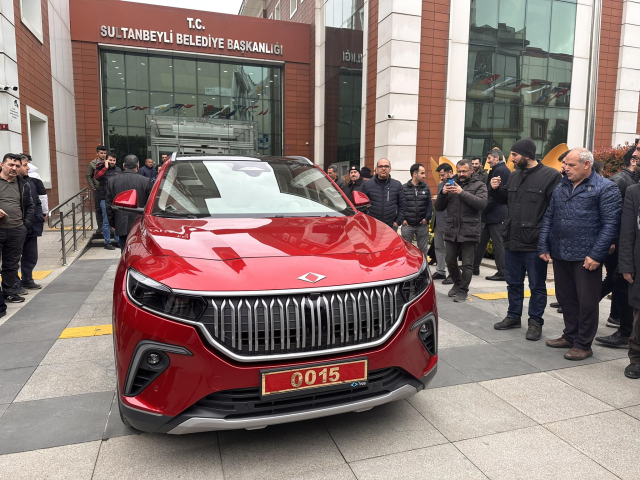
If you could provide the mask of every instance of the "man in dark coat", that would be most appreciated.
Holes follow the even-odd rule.
[[[351,165],[349,172],[349,176],[350,180],[342,189],[345,194],[352,203],[353,201],[353,192],[358,191],[362,192],[362,188],[364,180],[360,175],[359,165]]]
[[[369,197],[371,205],[367,213],[374,218],[397,230],[398,226],[403,223],[406,212],[406,202],[401,183],[390,176],[391,166],[389,159],[380,159],[377,164],[376,169],[376,174],[371,180],[364,183],[362,191]]]
[[[153,161],[150,157],[145,160],[145,165],[139,169],[138,173],[148,178],[152,181],[154,180],[157,175],[157,169],[153,166]]]
[[[411,243],[416,237],[418,248],[427,256],[429,240],[429,223],[432,215],[433,209],[430,190],[424,181],[426,172],[422,164],[415,164],[410,167],[411,179],[403,187],[406,203],[406,212],[401,231],[403,239]]]
[[[537,250],[539,233],[544,215],[554,190],[561,177],[558,171],[537,162],[535,158],[536,144],[527,137],[516,142],[511,146],[511,157],[517,168],[509,177],[505,184],[500,176],[493,177],[490,183],[489,196],[495,203],[508,209],[503,232],[505,247],[505,270],[509,303],[506,317],[493,327],[498,330],[520,328],[524,301],[524,281],[527,274],[531,295],[528,310],[528,328],[526,339],[534,341],[540,339],[543,323],[543,316],[547,300],[546,280],[547,276],[547,264],[538,255]]]
[[[435,210],[434,214],[433,231],[433,236],[434,252],[436,259],[436,273],[431,277],[434,279],[443,279],[442,285],[449,285],[454,283],[446,273],[446,245],[444,237],[446,226],[447,210],[440,211]],[[439,176],[440,182],[437,187],[437,195],[431,199],[433,203],[442,191],[448,180],[454,178],[453,169],[449,163],[443,163],[438,166],[436,170]]]
[[[491,238],[497,271],[494,275],[485,277],[487,280],[500,281],[505,281],[505,265],[503,237],[503,223],[507,215],[507,206],[504,204],[499,204],[490,196],[486,207],[483,213],[483,223],[480,241],[476,249],[474,256],[474,275],[479,275],[479,269],[481,261],[484,256],[489,239]],[[489,182],[494,178],[499,178],[502,185],[506,185],[511,173],[503,160],[502,150],[494,149],[488,154],[487,161],[491,165],[491,170],[488,175],[487,185],[489,189]]]
[[[99,185],[96,191],[96,198],[101,206],[103,219],[102,230],[104,241],[104,248],[110,250],[116,249],[111,243],[111,231],[107,214],[106,199],[106,185],[110,179],[122,173],[122,170],[116,166],[116,156],[114,152],[109,152],[105,163],[99,162],[96,166],[96,172],[93,177],[98,181]],[[117,233],[114,236],[114,240],[117,244],[119,240]]]
[[[342,190],[345,184],[341,179],[338,174],[338,169],[337,165],[333,164],[327,168],[327,173],[330,178],[331,178]]]
[[[473,172],[477,177],[481,181],[486,184],[488,184],[488,173],[485,169],[483,165],[480,157],[472,157],[471,161]]]
[[[486,185],[472,175],[471,163],[467,160],[460,160],[457,164],[457,182],[452,185],[446,184],[438,195],[435,204],[436,211],[447,211],[446,227],[444,235],[446,246],[446,262],[449,273],[454,284],[448,293],[449,297],[454,297],[454,302],[462,302],[466,301],[473,270],[473,262],[476,245],[480,239],[481,227],[481,212],[486,207],[488,195]],[[458,265],[458,257],[461,253],[462,259],[462,272]]]
[[[564,333],[560,338],[545,342],[550,347],[571,349],[564,355],[567,360],[583,360],[593,355],[591,345],[598,328],[600,294],[602,283],[602,265],[611,247],[618,239],[622,204],[620,192],[614,183],[596,174],[592,169],[593,155],[586,148],[572,149],[564,160],[563,167],[567,175],[558,184],[554,191],[548,208],[544,216],[538,243],[538,254],[546,263],[553,259],[556,290],[556,295],[562,307],[565,326]]]
[[[119,246],[123,252],[130,229],[139,215],[132,213],[115,211],[111,208],[114,198],[120,193],[130,190],[136,190],[137,196],[138,207],[145,207],[151,191],[151,182],[148,178],[137,174],[139,167],[139,159],[134,155],[127,155],[123,161],[124,171],[122,174],[110,179],[106,189],[106,197],[107,213],[110,225],[115,229],[115,233],[119,239]]]

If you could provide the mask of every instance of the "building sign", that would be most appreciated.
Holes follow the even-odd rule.
[[[18,99],[12,99],[9,104],[8,115],[8,129],[15,132],[19,132],[21,128],[20,121],[20,105]]]
[[[104,25],[100,26],[100,37],[140,41],[144,42],[160,44],[194,46],[217,51],[242,52],[240,53],[250,52],[277,55],[283,56],[283,46],[278,43],[272,44],[254,41],[245,38],[241,39],[223,38],[203,33],[207,29],[201,20],[187,17],[187,24],[189,29],[198,31],[193,33],[175,32],[173,30],[163,31]]]

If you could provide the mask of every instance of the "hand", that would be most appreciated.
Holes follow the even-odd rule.
[[[427,220],[425,219],[424,219],[419,223],[422,225],[423,225],[427,224]]]
[[[608,253],[611,254],[613,254],[615,251],[615,245],[611,245],[611,246]]]
[[[404,221],[403,221],[402,225],[404,226],[408,226],[408,224],[406,220]]]
[[[462,189],[455,181],[453,186],[449,185],[447,185],[443,188],[443,192],[448,193],[460,194],[463,190]]]
[[[393,225],[394,228],[398,228],[398,223],[396,222],[394,222]]]
[[[634,274],[630,273],[623,273],[623,276],[626,281],[631,284],[635,283],[634,282]]]
[[[584,268],[591,271],[596,270],[600,265],[600,263],[593,260],[588,256],[587,256],[583,265]]]
[[[551,257],[549,253],[547,253],[539,255],[540,258],[547,263],[549,263],[551,261]]]
[[[498,175],[498,177],[493,177],[491,180],[490,184],[492,189],[498,189],[501,183],[501,179]]]
[[[7,216],[6,212],[3,211],[5,210],[0,209],[0,218],[3,218]]]
[[[437,195],[432,195],[432,202],[435,202],[437,199]]]

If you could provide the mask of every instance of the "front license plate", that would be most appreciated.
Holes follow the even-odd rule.
[[[366,385],[368,369],[368,360],[366,358],[356,360],[334,363],[319,364],[295,368],[261,370],[261,396],[290,393],[302,390],[362,382]]]

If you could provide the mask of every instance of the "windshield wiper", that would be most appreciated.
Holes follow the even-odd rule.
[[[166,212],[156,212],[151,215],[163,218],[180,218],[195,219],[200,218],[197,216],[192,214],[184,215],[174,213]]]

